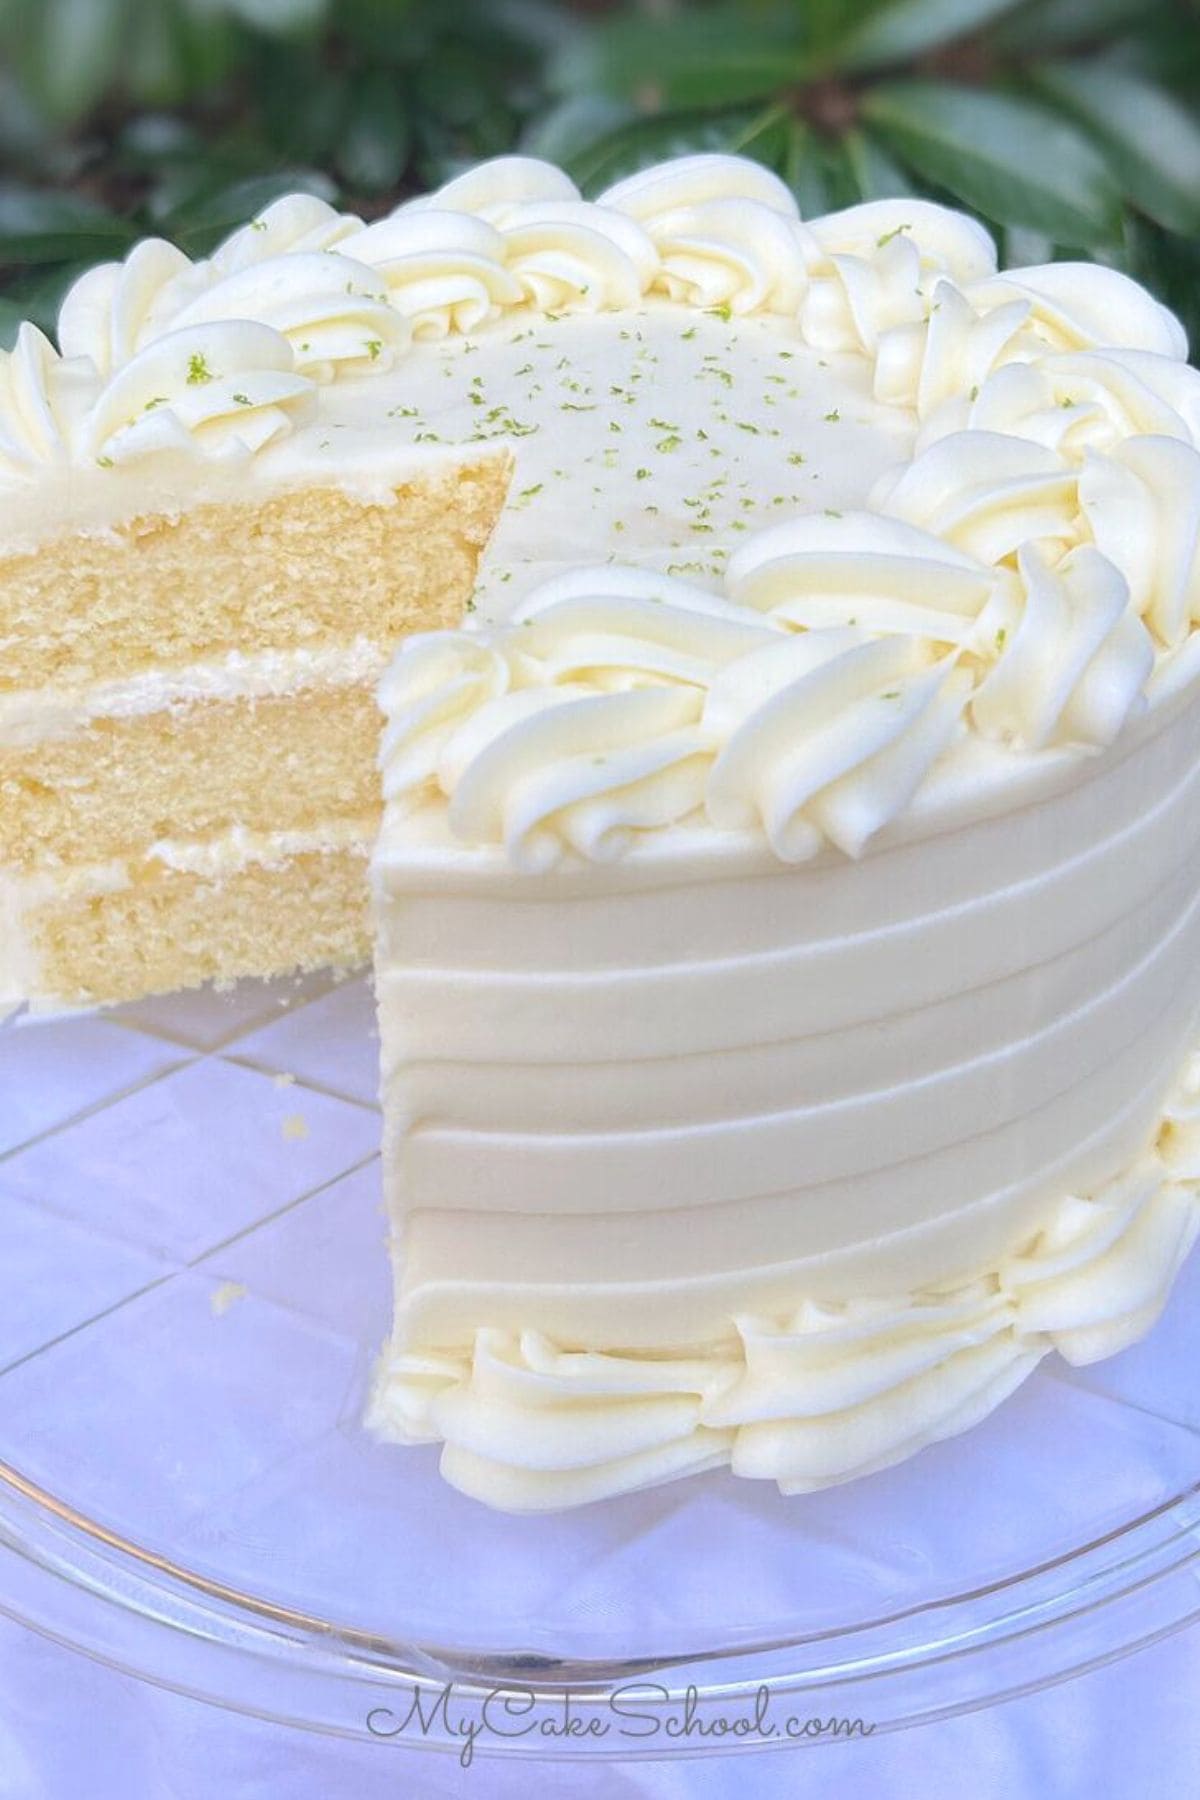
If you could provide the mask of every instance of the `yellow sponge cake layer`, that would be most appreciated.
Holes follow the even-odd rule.
[[[267,495],[250,504],[199,505],[176,516],[148,513],[99,532],[73,535],[0,560],[0,693],[40,687],[63,678],[102,678],[155,666],[177,666],[227,650],[293,647],[366,636],[388,644],[415,627],[434,628],[456,622],[472,586],[476,562],[502,508],[510,465],[494,456],[390,491],[388,502],[366,500],[333,487]]]
[[[405,475],[393,460],[373,476],[360,467],[345,487],[241,482],[226,470],[180,511],[165,489],[152,489],[146,509],[130,520],[95,513],[95,479],[73,491],[61,525],[78,529],[0,559],[0,968],[0,1013],[27,1002],[35,1010],[115,1002],[144,993],[363,960],[368,956],[366,858],[379,816],[377,675],[392,646],[410,629],[456,624],[471,595],[479,556],[503,504],[512,463],[492,450]]]
[[[210,700],[123,717],[94,717],[70,735],[15,748],[0,746],[0,861],[15,870],[100,862],[137,853],[162,838],[206,839],[240,826],[251,831],[313,829],[329,818],[370,816],[380,804],[375,752],[380,720],[372,683],[226,701]]]
[[[0,941],[8,967],[0,963],[0,1006],[25,995],[49,995],[56,1006],[88,1006],[215,981],[232,981],[250,970],[268,976],[331,965],[346,967],[362,962],[369,953],[365,866],[375,822],[368,818],[338,832],[315,833],[309,849],[281,837],[241,850],[235,840],[208,859],[209,867],[172,867],[158,860],[128,870],[80,871],[75,881],[40,890],[34,880],[25,892],[15,883],[0,898],[0,912],[7,912]]]

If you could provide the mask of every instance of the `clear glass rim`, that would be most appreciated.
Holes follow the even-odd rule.
[[[367,1718],[405,1691],[435,1695],[450,1684],[463,1705],[509,1690],[528,1696],[533,1709],[603,1709],[619,1689],[646,1689],[645,1707],[674,1707],[691,1692],[699,1708],[751,1706],[757,1691],[870,1719],[872,1732],[926,1723],[1028,1693],[1111,1661],[1200,1619],[1200,1479],[1125,1522],[1046,1560],[960,1593],[933,1595],[873,1620],[776,1637],[683,1644],[669,1652],[613,1659],[519,1649],[415,1642],[329,1621],[216,1580],[87,1517],[7,1464],[0,1463],[0,1545],[7,1567],[0,1607],[21,1622],[122,1671],[224,1708],[337,1736],[373,1736]],[[759,1737],[619,1749],[621,1758],[691,1755],[780,1746]],[[619,1754],[599,1743],[536,1749],[525,1737],[480,1746],[480,1753],[567,1758]],[[408,1747],[451,1751],[461,1744],[448,1726],[401,1740]]]

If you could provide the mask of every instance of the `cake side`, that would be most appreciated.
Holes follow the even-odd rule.
[[[847,505],[753,534],[704,580],[674,581],[636,556],[570,570],[519,597],[505,624],[415,640],[384,679],[385,829],[374,861],[388,1194],[396,1271],[396,1330],[380,1361],[369,1419],[385,1437],[442,1440],[446,1476],[489,1503],[525,1509],[570,1504],[723,1462],[797,1492],[870,1471],[981,1418],[1053,1347],[1080,1361],[1116,1350],[1149,1326],[1196,1231],[1194,1136],[1200,849],[1195,821],[1200,407],[1179,334],[1147,297],[1080,267],[1008,272],[973,288],[942,277],[905,317],[868,251],[855,266],[834,256],[873,385],[916,414],[914,453]]]
[[[415,816],[376,856],[386,1143],[397,1269],[397,1329],[381,1365],[370,1417],[385,1436],[444,1438],[449,1478],[499,1505],[561,1505],[718,1459],[796,1489],[846,1478],[971,1421],[1054,1346],[1081,1360],[1116,1349],[1148,1326],[1195,1231],[1194,1075],[1182,1076],[1200,1007],[1200,839],[1196,824],[1200,703],[1189,695],[1062,791],[972,827],[906,839],[863,856],[766,871],[745,845],[746,874],[676,843],[673,868],[638,871],[636,856],[573,882],[570,868],[516,877],[502,857],[470,857]]]

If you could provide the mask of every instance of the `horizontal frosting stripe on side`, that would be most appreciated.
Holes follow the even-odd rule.
[[[849,1298],[815,1291],[799,1268],[789,1274],[790,1295],[771,1309],[745,1289],[723,1319],[700,1306],[681,1318],[677,1292],[663,1296],[686,1336],[652,1342],[611,1335],[592,1346],[537,1323],[508,1324],[491,1315],[482,1295],[459,1343],[433,1352],[399,1334],[380,1364],[368,1421],[382,1436],[405,1441],[444,1440],[443,1473],[488,1503],[523,1511],[565,1505],[621,1492],[726,1458],[739,1475],[775,1479],[786,1493],[800,1493],[871,1472],[976,1422],[1000,1402],[1050,1349],[1079,1364],[1113,1354],[1152,1325],[1200,1228],[1196,1170],[1176,1157],[1178,1124],[1194,1124],[1198,1072],[1194,1057],[1164,1109],[1160,1098],[1155,1139],[1107,1182],[1044,1199],[1015,1252],[980,1246],[973,1273],[955,1282],[922,1282]],[[614,1334],[636,1313],[613,1308],[608,1323]]]
[[[1152,901],[1156,891],[1188,862],[1194,843],[1185,806],[1194,810],[1195,779],[1191,776],[1178,805],[1121,840],[1016,892],[1000,892],[975,905],[866,936],[755,956],[579,975],[381,968],[378,986],[388,1067],[405,1060],[492,1061],[500,1044],[504,1060],[527,1062],[639,1060],[779,1042],[892,1017],[1006,980],[1069,953]],[[699,1013],[691,1001],[697,981],[704,982],[706,1006]],[[736,913],[736,889],[721,893],[725,907]]]
[[[1095,999],[1169,932],[1194,896],[1198,870],[1195,854],[1180,876],[1143,907],[1134,908],[1098,937],[1031,970],[913,1011],[792,1040],[652,1059],[523,1063],[502,1043],[488,1062],[406,1061],[385,1053],[383,1073],[385,1102],[412,1129],[428,1126],[554,1133],[567,1119],[578,1132],[643,1129],[787,1111],[801,1094],[811,1106],[956,1071],[966,1062],[1018,1049]],[[696,971],[694,1005],[705,1006],[703,967]]]
[[[1031,1153],[1039,1135],[1035,1122],[1063,1095],[1077,1099],[1073,1109],[1064,1097],[1063,1114],[1084,1112],[1087,1081],[1135,1040],[1151,1055],[1154,1036],[1175,1014],[1197,1010],[1195,968],[1200,958],[1200,895],[1195,895],[1173,931],[1111,988],[1077,1011],[1003,1050],[934,1075],[823,1104],[806,1103],[783,1113],[718,1118],[672,1129],[523,1134],[510,1128],[488,1132],[416,1125],[399,1149],[395,1177],[418,1206],[439,1193],[470,1209],[559,1213],[696,1206],[857,1176],[989,1137],[998,1148],[1004,1132],[1028,1127]],[[1062,1143],[1066,1117],[1048,1128]],[[1083,1134],[1100,1123],[1093,1106]]]
[[[1188,806],[1200,750],[1200,708],[1182,695],[1102,756],[1055,769],[1052,791],[955,829],[892,844],[879,840],[860,862],[829,854],[795,872],[767,857],[714,856],[711,839],[700,847],[684,831],[677,835],[668,857],[646,869],[635,853],[620,864],[559,870],[551,877],[514,876],[498,855],[458,850],[435,881],[432,870],[389,855],[386,832],[373,866],[382,910],[381,961],[395,956],[407,967],[595,970],[674,962],[681,940],[697,958],[728,956],[729,883],[737,882],[738,948],[752,952],[868,933],[982,901],[1010,888],[1035,887],[1060,867],[1092,861],[1118,848],[1124,834],[1134,861],[1139,833],[1153,831],[1168,809]],[[662,919],[675,919],[664,937]]]
[[[420,445],[393,430],[339,430],[335,457],[329,431],[321,425],[302,429],[250,463],[240,459],[199,459],[191,452],[169,451],[157,458],[116,469],[88,466],[72,468],[65,482],[61,471],[50,471],[37,484],[0,499],[0,557],[29,555],[74,535],[99,539],[150,517],[176,518],[195,507],[244,505],[323,488],[365,505],[394,505],[396,489],[452,479],[459,470],[508,463],[512,454],[508,444]]]
[[[727,1202],[705,1212],[705,1231],[695,1231],[689,1207],[646,1215],[614,1241],[611,1214],[561,1214],[550,1232],[545,1214],[414,1211],[404,1220],[405,1275],[400,1310],[410,1342],[453,1343],[465,1317],[503,1324],[545,1324],[543,1328],[596,1345],[619,1318],[621,1332],[638,1345],[701,1341],[719,1333],[722,1310],[777,1307],[799,1275],[814,1294],[874,1293],[968,1276],[984,1254],[1008,1254],[1056,1193],[1093,1190],[1142,1153],[1162,1111],[1165,1068],[1177,1067],[1193,1021],[1188,1019],[1163,1042],[1152,1079],[1143,1079],[1146,1045],[1134,1044],[1114,1072],[1104,1071],[1087,1085],[1091,1134],[1074,1119],[1069,1142],[1055,1141],[1053,1107],[1030,1121],[1027,1150],[990,1139],[845,1182]]]

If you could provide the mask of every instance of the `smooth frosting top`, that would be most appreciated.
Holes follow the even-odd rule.
[[[588,203],[559,169],[526,158],[500,158],[369,225],[304,195],[278,201],[199,264],[157,239],[82,277],[63,303],[57,350],[30,325],[0,364],[0,498],[69,468],[147,470],[168,453],[225,466],[265,458],[330,414],[322,395],[402,373],[417,347],[495,330],[498,322],[677,308],[730,320],[776,321],[819,357],[856,359],[874,402],[917,421],[912,457],[882,474],[864,510],[802,516],[745,537],[705,586],[642,567],[577,569],[523,596],[509,624],[410,643],[386,685],[385,783],[397,809],[443,806],[451,833],[467,844],[501,845],[519,867],[619,854],[646,832],[699,817],[717,829],[760,828],[779,857],[799,859],[828,841],[856,855],[967,736],[1022,757],[1105,746],[1139,710],[1200,616],[1200,385],[1177,320],[1136,284],[1114,271],[1072,262],[998,272],[990,237],[965,216],[917,199],[870,203],[804,223],[780,180],[740,158],[699,155],[643,171]],[[630,486],[640,476],[637,444],[612,451]]]

